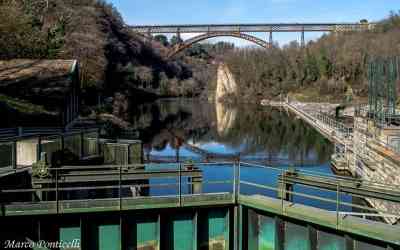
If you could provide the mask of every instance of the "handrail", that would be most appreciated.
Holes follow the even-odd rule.
[[[63,179],[62,167],[52,169],[54,174],[53,179],[55,187],[16,189],[4,189],[0,190],[0,195],[12,195],[11,200],[9,204],[13,204],[23,206],[32,204],[29,202],[23,202],[15,200],[19,194],[27,193],[44,192],[54,193],[56,197],[50,200],[55,202],[58,214],[63,212],[59,209],[60,203],[67,200],[62,196],[62,192],[72,191],[95,190],[113,189],[118,190],[119,206],[123,209],[122,199],[128,198],[122,195],[122,190],[134,186],[140,188],[156,188],[175,187],[174,195],[179,203],[176,205],[181,206],[183,203],[182,197],[195,194],[185,194],[183,186],[193,186],[197,184],[206,185],[227,185],[231,187],[234,203],[242,193],[240,186],[245,185],[276,192],[281,194],[279,198],[283,201],[287,195],[301,197],[321,202],[326,202],[330,204],[336,204],[337,223],[338,227],[340,223],[339,215],[346,213],[349,215],[356,215],[341,210],[342,207],[348,207],[361,209],[382,215],[391,215],[389,216],[381,216],[390,219],[396,219],[400,218],[400,213],[395,211],[389,213],[381,209],[377,209],[367,206],[350,203],[346,201],[342,201],[340,197],[345,194],[342,188],[343,182],[360,181],[355,179],[324,175],[320,173],[313,173],[310,171],[298,171],[298,173],[306,174],[308,176],[316,176],[322,179],[334,180],[337,186],[336,191],[326,189],[321,187],[309,186],[305,184],[294,184],[317,190],[325,191],[336,194],[336,198],[324,197],[323,193],[307,193],[307,191],[295,191],[291,189],[287,189],[285,185],[294,185],[287,181],[284,177],[293,174],[293,170],[279,168],[242,162],[230,163],[222,163],[222,165],[232,165],[232,178],[228,179],[204,180],[193,181],[190,177],[183,179],[182,173],[187,171],[183,169],[187,166],[194,166],[191,164],[179,163],[174,165],[175,169],[171,170],[180,173],[170,179],[176,180],[174,182],[148,183],[137,183],[131,184],[123,182],[123,176],[131,172],[125,172],[126,166],[122,165],[112,166],[107,166],[98,169],[104,169],[111,168],[115,170],[113,174],[119,177],[118,185],[101,185],[93,186],[67,187],[59,185]],[[272,184],[262,184],[251,181],[244,180],[240,175],[241,169],[248,167],[260,167],[275,171],[284,178],[278,178]],[[197,163],[194,165],[200,169],[203,166],[221,165],[220,163]],[[152,171],[141,170],[140,173],[151,173]],[[355,197],[361,197],[356,194],[346,194]],[[134,164],[131,166],[146,166],[142,164]],[[150,165],[163,166],[158,164],[152,164]],[[393,191],[392,187],[386,189]],[[106,198],[94,198],[100,200]],[[253,195],[258,192],[252,191]],[[165,177],[154,177],[166,179]],[[363,182],[366,186],[368,182]],[[40,203],[45,201],[35,201]],[[267,194],[261,193],[264,195],[271,196]],[[74,168],[71,165],[69,169]],[[366,196],[360,198],[369,198]],[[274,194],[272,198],[276,198]],[[378,215],[371,217],[379,217]],[[7,203],[2,204],[7,206]],[[130,198],[137,198],[128,196]]]
[[[98,127],[94,126],[92,127],[88,127],[76,129],[65,130],[64,128],[60,127],[28,127],[6,128],[1,128],[0,131],[0,140],[16,140],[20,138],[32,137],[44,135],[55,135],[55,136],[71,134],[83,132],[98,131],[99,129]]]

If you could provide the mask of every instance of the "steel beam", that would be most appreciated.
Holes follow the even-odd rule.
[[[182,33],[196,33],[219,32],[272,32],[302,32],[303,30],[307,32],[335,32],[358,31],[370,30],[375,28],[376,24],[374,23],[297,23],[272,23],[270,24],[212,24],[182,25],[162,25],[130,26],[129,27],[132,31],[140,33],[147,33],[149,32],[153,34],[158,33],[172,33],[176,34],[179,30]]]

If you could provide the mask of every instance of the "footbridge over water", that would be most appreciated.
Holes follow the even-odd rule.
[[[168,54],[169,58],[173,56],[185,49],[189,47],[193,44],[210,38],[217,37],[227,36],[239,38],[249,41],[265,48],[270,48],[273,43],[273,33],[288,32],[295,32],[301,34],[301,46],[305,47],[305,32],[352,32],[370,30],[374,29],[375,23],[362,22],[358,23],[282,23],[260,24],[204,24],[188,25],[153,25],[129,26],[130,29],[135,32],[145,36],[149,41],[153,34],[176,34],[181,42],[181,34],[185,33],[197,35],[175,46]],[[264,40],[252,35],[252,33],[268,33],[268,41]]]

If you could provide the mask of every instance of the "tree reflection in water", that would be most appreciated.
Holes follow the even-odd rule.
[[[202,150],[207,150],[211,153],[221,153],[212,151],[219,150],[218,146],[229,149],[231,153],[238,154],[242,157],[250,157],[272,159],[287,159],[293,162],[312,161],[319,164],[326,163],[331,155],[333,147],[330,142],[296,116],[284,110],[254,105],[229,105],[217,104],[188,99],[170,99],[168,100],[159,100],[155,102],[138,106],[132,113],[131,122],[140,132],[147,153],[167,151],[168,145],[172,149],[179,149],[186,144],[194,145]]]

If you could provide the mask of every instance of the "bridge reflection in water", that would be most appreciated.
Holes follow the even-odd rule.
[[[313,166],[326,172],[330,172],[329,167],[330,157],[333,152],[333,145],[316,131],[301,120],[295,119],[295,115],[288,113],[284,110],[262,107],[255,105],[227,105],[219,103],[210,103],[194,100],[168,99],[138,106],[132,115],[131,123],[139,130],[144,144],[145,158],[150,161],[171,162],[192,160],[197,161],[229,161],[239,158],[248,161],[272,165],[282,165]]]
[[[54,169],[54,177],[46,188],[33,188],[14,190],[2,188],[2,226],[11,229],[1,236],[5,239],[23,239],[57,241],[77,238],[82,242],[81,249],[277,249],[350,249],[383,249],[400,247],[400,228],[375,219],[390,216],[400,219],[400,214],[379,214],[380,211],[354,202],[360,197],[363,191],[363,197],[396,201],[400,196],[397,187],[385,188],[375,183],[366,183],[359,184],[356,180],[324,175],[312,172],[269,167],[245,163],[212,163],[207,164],[161,164],[139,165],[115,167],[106,175],[118,183],[90,185],[82,179],[93,180],[92,174],[79,174],[81,184],[77,186],[66,185],[65,174]],[[78,191],[83,194],[85,189],[94,192],[103,192],[104,196],[91,198],[74,196],[73,200],[66,193]],[[144,178],[143,174],[150,178],[148,183],[138,183],[133,180]],[[124,192],[135,187],[146,191],[142,193]],[[259,178],[251,178],[249,171],[260,173]],[[39,199],[38,192],[47,192],[46,199]],[[201,172],[201,179],[192,176],[197,171]],[[217,176],[212,174],[217,169],[224,174]],[[388,194],[384,197],[379,198],[378,192]],[[302,179],[312,180],[308,183],[297,181]],[[363,214],[364,218],[359,218],[358,213]],[[201,184],[196,189],[192,186]],[[328,187],[336,185],[336,189]]]

